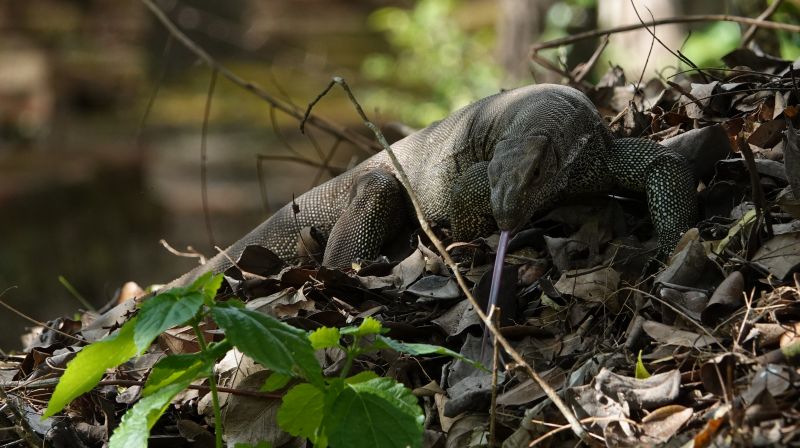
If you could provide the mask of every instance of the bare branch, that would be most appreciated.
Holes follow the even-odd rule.
[[[530,48],[531,57],[540,50],[559,47],[583,40],[607,35],[631,31],[656,25],[684,23],[727,21],[745,24],[762,28],[787,31],[796,33],[800,33],[800,25],[787,24],[744,17],[727,15],[718,15],[694,15],[680,16],[661,19],[635,24],[600,30],[594,30],[581,33],[532,45]]]
[[[782,4],[783,0],[775,0],[756,18],[759,20],[765,20],[769,18],[778,8]],[[753,38],[758,28],[756,25],[751,25],[747,30],[742,36],[741,41],[741,47],[747,47],[750,42]]]
[[[256,84],[242,78],[220,63],[179,29],[151,0],[141,0],[144,5],[152,12],[157,19],[174,38],[211,68],[216,70],[224,77],[238,86],[250,92],[288,115],[300,120],[304,116],[290,104],[273,96]],[[357,133],[348,130],[327,120],[311,114],[307,119],[308,123],[331,135],[351,143],[361,150],[370,155],[380,150],[380,146],[371,140]]]

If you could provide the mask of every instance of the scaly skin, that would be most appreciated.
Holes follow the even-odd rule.
[[[456,240],[467,240],[498,227],[502,230],[514,230],[527,222],[533,214],[572,194],[605,191],[617,184],[647,193],[649,206],[663,251],[672,250],[681,232],[693,224],[695,209],[695,185],[686,162],[678,155],[651,141],[639,139],[612,140],[606,125],[588,98],[578,90],[558,85],[534,85],[497,94],[480,100],[392,145],[429,221],[451,224]],[[226,250],[227,256],[221,254],[169,284],[175,286],[187,284],[206,271],[221,272],[230,267],[229,257],[236,260],[248,245],[262,245],[289,262],[296,258],[299,230],[313,225],[328,239],[322,264],[334,267],[348,266],[354,258],[375,258],[384,243],[391,238],[399,220],[411,215],[410,207],[387,155],[382,151],[352,169],[296,198],[299,211],[295,217],[291,203],[285,206]]]

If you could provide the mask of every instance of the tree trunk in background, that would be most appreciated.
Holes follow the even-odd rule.
[[[622,65],[628,81],[636,82],[641,75],[653,38],[646,29],[612,35],[610,43],[603,56],[612,63]],[[609,28],[617,26],[633,24],[640,22],[629,0],[598,0],[598,24],[600,28]],[[651,21],[651,16],[657,19],[676,16],[681,13],[679,2],[670,2],[662,0],[635,0],[635,5],[643,21]],[[647,64],[647,70],[644,75],[644,82],[657,75],[656,70],[677,63],[676,57],[655,41],[652,53]],[[686,35],[685,29],[681,24],[656,26],[655,35],[671,49],[676,52],[681,46]]]
[[[505,72],[504,85],[509,87],[530,80],[530,76],[528,56],[528,48],[543,31],[545,23],[546,10],[552,5],[553,0],[500,0],[500,8],[497,27],[497,49],[498,59]]]

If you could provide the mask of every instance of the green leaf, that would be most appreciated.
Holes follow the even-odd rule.
[[[635,368],[635,379],[645,379],[650,377],[651,375],[647,370],[642,360],[642,351],[640,350],[638,354],[637,360]]]
[[[301,436],[306,438],[316,445],[318,444],[319,430],[325,415],[325,393],[320,389],[308,383],[303,383],[292,387],[283,398],[281,406],[277,414],[277,422],[283,430],[294,436]]]
[[[380,334],[383,329],[382,324],[377,320],[372,317],[366,317],[360,325],[356,334],[358,336],[363,336],[375,334]]]
[[[335,447],[374,447],[401,448],[422,446],[423,426],[424,417],[415,397],[401,384],[387,378],[376,378],[365,382],[349,384],[339,393],[325,417],[324,424],[330,444]]]
[[[156,391],[152,394],[139,400],[134,406],[125,413],[118,428],[114,432],[109,441],[109,448],[146,448],[148,444],[149,431],[166,409],[173,397],[190,385],[191,379],[183,382],[176,382]]]
[[[373,345],[374,348],[381,349],[391,349],[403,353],[409,354],[413,356],[432,355],[432,354],[448,356],[464,361],[477,368],[484,368],[481,364],[447,348],[435,345],[416,343],[407,343],[395,340],[385,336],[379,335]]]
[[[272,448],[272,445],[268,442],[264,441],[260,441],[255,445],[251,445],[253,444],[239,442],[235,444],[234,443],[234,448]]]
[[[340,333],[338,328],[325,327],[321,327],[309,334],[309,339],[314,349],[318,350],[326,348],[332,348],[336,347],[341,348],[340,341]]]
[[[210,272],[206,272],[192,283],[189,288],[191,290],[200,292],[203,296],[208,304],[213,304],[216,294],[224,279],[223,274],[217,274],[215,275]]]
[[[138,321],[136,326],[134,340],[139,351],[145,351],[156,337],[166,330],[175,326],[183,324],[193,317],[203,304],[203,295],[198,292],[188,292],[179,295],[169,291],[158,295],[144,302],[140,309]]]
[[[282,388],[286,386],[292,378],[291,376],[285,375],[278,373],[273,372],[270,375],[262,386],[261,385],[260,391],[265,392],[271,392]]]
[[[127,322],[115,333],[97,342],[83,348],[67,366],[56,387],[45,411],[43,418],[49,417],[60,411],[71,401],[94,387],[100,380],[106,370],[120,365],[139,353],[134,342],[134,330],[138,317],[134,317]]]
[[[161,359],[154,365],[152,370],[142,391],[142,396],[145,397],[156,393],[163,388],[170,386],[177,383],[190,383],[195,379],[207,376],[210,374],[214,364],[214,359],[206,356],[202,353],[195,353],[193,354],[185,354],[171,355]]]
[[[318,385],[322,385],[322,374],[306,332],[281,322],[270,316],[235,306],[227,303],[211,306],[212,316],[218,325],[225,331],[227,339],[244,353],[274,372],[292,376],[302,375],[309,381]]]
[[[371,371],[363,371],[346,379],[345,382],[349,384],[354,384],[367,381],[378,378],[377,374]]]
[[[381,323],[377,320],[371,317],[366,317],[362,323],[357,327],[345,327],[339,330],[342,335],[351,335],[359,337],[381,333],[389,330],[384,330]]]

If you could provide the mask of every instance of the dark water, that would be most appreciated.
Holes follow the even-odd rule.
[[[105,142],[106,146],[73,152],[7,154],[0,164],[5,180],[16,178],[38,186],[13,191],[8,187],[0,201],[0,234],[3,245],[0,249],[0,285],[16,286],[2,298],[6,302],[37,319],[45,320],[75,314],[82,306],[59,281],[58,276],[66,278],[82,296],[97,307],[107,302],[124,282],[134,280],[142,286],[169,281],[196,265],[196,260],[171,255],[158,242],[163,238],[180,251],[188,245],[209,256],[214,254],[205,224],[201,198],[199,132],[170,129],[150,133],[142,148],[137,148],[131,133]],[[286,162],[267,162],[262,165],[268,196],[267,211],[263,201],[256,165],[256,154],[286,152],[271,131],[264,128],[210,133],[208,137],[208,201],[215,245],[226,247],[263,220],[273,210],[309,188],[317,173],[317,169]],[[31,324],[4,310],[0,314],[1,347],[6,350],[18,347],[18,336]],[[340,165],[352,156],[345,148],[337,158]],[[27,165],[30,172],[14,171],[13,165]],[[42,164],[57,167],[37,173]],[[293,145],[302,148],[303,142],[297,138]],[[27,159],[24,164],[15,159]]]
[[[178,44],[164,57],[166,34],[138,2],[106,8],[104,1],[58,2],[49,10],[36,9],[37,2],[0,5],[0,165],[0,292],[12,286],[0,299],[39,321],[76,315],[82,306],[58,280],[61,275],[96,308],[108,302],[123,283],[132,279],[142,286],[167,282],[197,265],[195,260],[172,256],[158,242],[163,238],[180,251],[190,245],[207,255],[215,254],[205,223],[201,198],[200,167],[200,137],[210,71]],[[366,28],[366,15],[384,2],[336,1],[215,2],[210,0],[158,1],[204,47],[239,74],[262,85],[279,97],[284,88],[302,107],[322,89],[333,74],[355,78],[364,55],[387,45]],[[265,206],[256,167],[257,154],[292,154],[272,130],[268,105],[220,77],[215,91],[208,136],[208,195],[214,244],[225,248],[267,217],[270,212],[312,186],[318,169],[285,162],[264,162],[263,170],[269,200]],[[0,350],[19,349],[19,336],[33,324],[0,307]],[[318,160],[317,152],[297,130],[296,120],[278,116],[278,127],[292,147],[306,157]],[[354,112],[338,93],[321,104],[319,113],[341,124],[356,123]],[[150,95],[157,85],[162,86],[140,139],[138,127]],[[353,162],[353,154],[344,144],[333,161],[341,167]],[[71,17],[54,29],[28,18]],[[323,152],[333,141],[315,133]],[[253,47],[251,26],[261,30]],[[322,4],[328,5],[325,16],[316,13]]]

